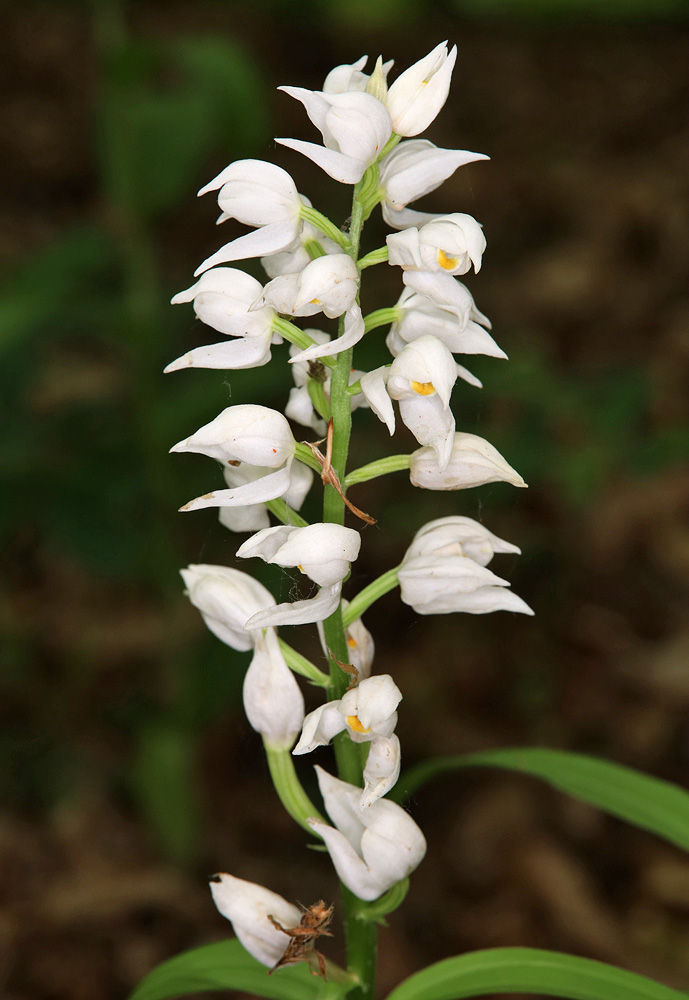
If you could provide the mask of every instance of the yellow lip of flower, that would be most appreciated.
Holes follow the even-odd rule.
[[[356,715],[346,716],[346,722],[349,727],[354,731],[358,733],[366,733],[370,732],[370,728],[364,727]]]
[[[422,396],[430,396],[436,392],[435,388],[432,382],[424,382],[424,383],[411,380],[410,384],[413,391]]]
[[[358,644],[354,638],[350,636],[347,640],[347,645],[352,649],[356,648]]]
[[[459,259],[450,257],[447,256],[442,249],[439,249],[437,255],[437,261],[441,268],[448,270],[453,270],[457,265]]]

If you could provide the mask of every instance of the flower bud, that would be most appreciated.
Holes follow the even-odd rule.
[[[410,67],[399,76],[389,88],[386,104],[391,117],[393,130],[396,134],[404,136],[414,136],[425,130],[442,108],[448,96],[452,73],[457,53],[456,47],[447,53],[447,43],[443,42],[437,46],[426,56]]]
[[[245,677],[243,687],[243,703],[248,720],[254,730],[260,733],[269,747],[276,750],[290,750],[304,722],[304,700],[296,679],[284,660],[275,631],[269,628],[257,634],[254,656]]]
[[[291,940],[288,934],[278,929],[269,918],[290,929],[300,924],[302,915],[300,910],[277,894],[259,885],[236,878],[223,872],[211,878],[210,887],[214,902],[220,913],[231,922],[236,935],[247,952],[264,965],[271,968],[279,962]]]

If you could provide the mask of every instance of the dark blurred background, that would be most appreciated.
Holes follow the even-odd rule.
[[[215,229],[216,203],[193,194],[230,160],[250,156],[274,160],[292,173],[302,191],[339,223],[347,214],[349,193],[271,137],[317,138],[301,107],[274,89],[283,82],[318,89],[331,66],[381,52],[403,69],[445,37],[460,47],[450,100],[427,135],[440,145],[486,151],[493,160],[467,166],[425,201],[428,209],[469,212],[483,222],[489,243],[482,272],[467,281],[511,361],[469,359],[486,388],[455,391],[459,428],[486,436],[528,480],[528,492],[501,484],[447,496],[413,491],[403,474],[353,490],[354,501],[377,517],[349,582],[349,595],[399,560],[415,529],[434,516],[466,513],[524,549],[495,567],[536,610],[536,619],[508,615],[419,618],[390,593],[365,618],[379,645],[375,670],[393,673],[404,692],[399,728],[405,759],[503,746],[538,745],[595,753],[671,780],[682,780],[685,761],[682,733],[689,694],[686,366],[687,357],[685,108],[686,76],[684,5],[670,0],[407,0],[73,3],[4,4],[0,17],[0,191],[3,573],[0,595],[3,647],[0,762],[0,990],[8,1000],[119,1000],[156,962],[229,933],[204,885],[207,873],[225,869],[305,903],[336,895],[330,862],[303,849],[304,835],[278,808],[255,735],[243,717],[239,692],[247,660],[210,636],[183,595],[178,569],[190,562],[232,563],[236,544],[211,511],[179,516],[178,505],[219,483],[209,459],[167,455],[168,448],[231,403],[254,401],[284,407],[290,380],[280,349],[269,367],[229,374],[194,370],[162,377],[163,364],[209,338],[188,307],[168,307],[169,296],[192,283],[194,266],[242,227]],[[689,961],[682,944],[689,904],[689,865],[675,849],[522,777],[484,770],[463,773],[418,792],[412,810],[429,837],[429,853],[404,905],[381,935],[381,990],[431,960],[468,949],[501,945],[547,946],[617,963],[686,987]],[[376,418],[360,412],[353,464],[413,446],[410,436],[390,443]],[[366,308],[392,303],[399,293],[399,275],[378,267],[376,293],[366,292]],[[288,598],[290,579],[255,567],[280,600]],[[364,344],[362,365],[384,363],[382,334]],[[366,250],[381,244],[384,230],[373,221],[365,235]],[[317,657],[315,638],[287,637]],[[318,519],[315,489],[305,515]],[[313,759],[331,767],[329,750]],[[327,947],[336,958],[342,935]]]

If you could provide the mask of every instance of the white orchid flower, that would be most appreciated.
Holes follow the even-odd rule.
[[[195,273],[197,276],[217,264],[276,253],[286,249],[298,237],[300,226],[300,214],[304,204],[290,175],[277,165],[259,160],[249,159],[236,161],[228,166],[215,178],[198,192],[199,196],[219,189],[218,202],[222,212],[218,222],[233,218],[246,225],[257,227],[255,231],[240,237],[228,243],[202,263]]]
[[[405,810],[390,801],[380,799],[365,809],[361,809],[362,790],[329,774],[317,766],[316,771],[326,810],[334,826],[315,819],[309,821],[310,828],[323,838],[339,878],[359,899],[373,901],[412,872],[422,860],[426,851],[426,842],[420,829]]]
[[[416,535],[405,555],[398,572],[402,600],[413,607],[418,614],[442,614],[462,611],[477,614],[506,610],[529,614],[534,613],[523,600],[508,589],[509,583],[485,568],[495,552],[520,552],[517,547],[500,539],[472,519],[457,516],[439,519],[425,525]]]
[[[290,750],[304,722],[304,699],[296,679],[284,660],[275,630],[270,627],[256,633],[255,652],[243,682],[243,704],[248,721],[254,730],[261,734],[267,746],[276,750]]]
[[[396,305],[402,316],[391,327],[386,339],[386,345],[394,357],[409,343],[424,335],[432,335],[444,343],[453,353],[478,354],[501,358],[508,357],[480,323],[488,323],[487,318],[477,310],[471,293],[464,285],[451,277],[447,279],[453,284],[451,304],[452,309],[439,306],[436,301],[410,287],[405,288]],[[411,276],[424,278],[427,272],[405,272]]]
[[[388,235],[387,242],[389,263],[410,270],[433,272],[440,271],[453,275],[464,274],[473,266],[476,273],[480,270],[482,258],[486,243],[481,226],[470,216],[460,212],[449,215],[441,216],[417,228],[412,226],[400,232]]]
[[[487,155],[464,150],[443,149],[424,139],[412,139],[401,143],[383,158],[380,165],[380,189],[385,193],[382,208],[383,219],[394,229],[403,229],[409,226],[420,226],[438,217],[441,213],[420,212],[405,208],[408,204],[435,190],[461,166],[473,162],[490,159]]]
[[[452,389],[457,377],[457,366],[449,349],[439,340],[432,336],[422,336],[407,345],[394,360],[390,368],[387,383],[387,390],[390,396],[399,401],[400,415],[404,423],[412,432],[421,445],[432,445],[442,469],[447,466],[450,457],[455,426],[454,417],[449,405]]]
[[[236,507],[221,507],[219,511],[219,521],[232,532],[255,532],[270,526],[270,520],[265,503]],[[293,461],[290,470],[290,486],[282,496],[287,505],[295,511],[299,511],[313,483],[313,472],[309,467],[298,461]],[[265,467],[258,467],[242,463],[236,466],[225,466],[222,471],[228,487],[235,488],[260,479],[270,474],[271,470]]]
[[[403,72],[389,88],[386,103],[392,122],[393,132],[403,136],[414,136],[425,130],[435,118],[444,105],[448,96],[452,73],[457,54],[456,45],[448,54],[446,41],[438,45],[427,55]]]
[[[322,311],[329,318],[336,318],[354,306],[359,286],[359,275],[355,263],[348,254],[336,253],[313,259],[302,271],[278,276],[267,283],[256,303],[256,308],[260,309],[267,305],[277,312],[297,316],[310,316]]]
[[[373,676],[363,680],[340,699],[326,703],[307,715],[300,739],[293,751],[295,755],[307,753],[330,742],[334,735],[346,730],[353,741],[358,743],[369,742],[377,736],[391,737],[397,723],[397,707],[403,695],[389,674]]]
[[[296,447],[296,442],[285,417],[276,410],[254,404],[241,404],[226,408],[219,416],[192,435],[173,446],[170,452],[192,452],[206,455],[224,463],[245,462],[253,466],[263,466],[274,471],[262,477],[231,489],[215,491],[192,500],[181,509],[186,511],[215,506],[243,506],[264,502],[284,495],[291,483],[290,470]]]
[[[374,163],[392,134],[392,123],[386,107],[375,97],[367,93],[349,91],[341,93],[326,93],[291,87],[280,87],[279,89],[303,103],[310,119],[322,133],[324,145],[286,138],[277,138],[277,142],[307,156],[335,180],[347,184],[355,184],[359,182],[368,166]]]
[[[297,567],[322,588],[314,598],[278,605],[268,612],[255,615],[247,622],[250,629],[287,624],[300,624],[321,621],[328,617],[338,607],[342,582],[349,571],[350,563],[358,556],[361,538],[357,531],[336,524],[319,522],[305,527],[278,526],[262,530],[242,544],[236,553],[239,558],[259,557],[270,563],[286,567]]]
[[[349,92],[366,92],[371,77],[363,71],[369,56],[363,56],[353,64],[339,65],[329,72],[325,79],[322,90],[326,94],[333,94]],[[382,73],[385,79],[395,60],[391,60],[381,65]]]
[[[262,291],[261,283],[244,272],[233,268],[219,267],[202,275],[196,283],[172,298],[172,304],[193,302],[195,314],[201,321],[222,333],[237,339],[193,349],[169,364],[163,371],[168,372],[190,367],[221,369],[243,369],[261,366],[269,362],[271,344],[282,343],[282,338],[273,332],[274,310],[269,307],[249,312],[250,308]]]
[[[192,564],[181,572],[189,600],[199,610],[208,629],[225,644],[238,651],[246,651],[254,647],[257,633],[245,631],[244,627],[248,619],[260,611],[275,607],[275,601],[271,593],[261,584],[246,573],[224,566],[204,564]]]
[[[235,877],[224,872],[211,877],[210,887],[214,902],[220,913],[231,922],[236,936],[248,953],[265,966],[272,968],[281,960],[291,940],[288,934],[278,929],[270,918],[286,928],[298,927],[302,918],[302,911],[279,895],[259,885]]]
[[[527,487],[523,479],[488,441],[476,435],[455,431],[449,463],[444,469],[440,468],[435,451],[427,446],[412,453],[410,457],[410,480],[413,486],[434,490],[459,490],[501,481],[507,482],[517,487]]]

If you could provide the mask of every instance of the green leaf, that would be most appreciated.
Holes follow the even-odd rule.
[[[489,994],[515,991],[566,998],[570,1000],[684,1000],[684,994],[639,975],[596,961],[551,951],[526,948],[496,948],[474,952],[440,961],[411,976],[390,993],[387,1000],[457,1000]]]
[[[576,753],[538,748],[519,748],[487,751],[466,755],[435,758],[410,769],[402,778],[398,786],[401,790],[396,797],[413,792],[431,778],[457,769],[476,766],[505,768],[541,778],[556,788],[639,827],[650,831],[680,847],[689,850],[689,793],[677,786],[657,778],[651,777],[624,766]]]
[[[238,990],[272,1000],[319,1000],[325,985],[322,980],[312,975],[305,964],[285,968],[270,976],[265,967],[248,954],[237,940],[226,940],[186,952],[165,962],[152,971],[135,989],[128,1000],[164,1000],[194,992],[229,990]]]

